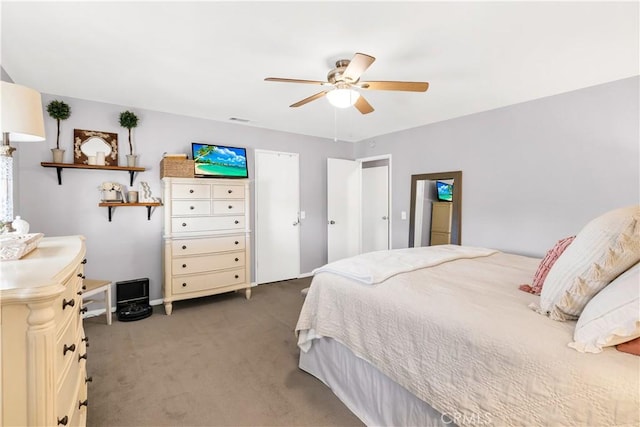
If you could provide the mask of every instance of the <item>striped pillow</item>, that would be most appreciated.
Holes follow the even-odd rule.
[[[590,299],[620,274],[640,260],[640,204],[618,209],[606,213],[588,223],[552,266],[545,280],[541,295],[539,312],[555,320],[564,320],[577,319]]]

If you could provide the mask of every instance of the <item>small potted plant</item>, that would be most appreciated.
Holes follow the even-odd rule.
[[[137,156],[133,154],[133,148],[131,136],[131,129],[137,127],[139,119],[133,112],[129,111],[125,111],[120,113],[119,122],[121,126],[128,129],[128,139],[130,151],[130,154],[126,156],[127,158],[127,166],[132,167],[136,165],[136,160]]]
[[[107,202],[120,201],[124,200],[122,198],[123,191],[122,187],[119,183],[113,182],[104,182],[97,188],[102,194],[102,201]]]
[[[71,110],[68,104],[62,101],[54,100],[47,105],[47,111],[50,116],[57,121],[57,132],[56,147],[55,149],[51,149],[54,163],[63,163],[63,159],[65,150],[60,148],[59,142],[60,136],[60,121],[65,120],[69,118],[71,114]]]

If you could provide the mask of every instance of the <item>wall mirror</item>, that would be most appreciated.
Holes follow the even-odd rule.
[[[445,172],[411,175],[411,197],[409,235],[409,247],[427,246],[448,243],[461,245],[461,213],[462,191],[462,171]]]
[[[105,165],[118,166],[118,148],[117,133],[113,133],[97,131],[74,129],[74,163],[87,164],[89,156],[94,156],[99,152],[105,152]]]

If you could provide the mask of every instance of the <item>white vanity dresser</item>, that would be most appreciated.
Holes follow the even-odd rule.
[[[2,377],[0,385],[1,405],[1,425],[8,426],[82,426],[86,425],[87,408],[86,341],[83,328],[81,296],[86,252],[84,237],[80,236],[43,238],[37,248],[19,260],[5,261],[0,262],[0,328]]]
[[[249,191],[247,179],[181,178],[164,177],[163,181],[164,221],[164,251],[163,260],[164,268],[163,301],[167,315],[171,314],[174,301],[211,295],[244,289],[247,300],[251,295],[250,272]]]

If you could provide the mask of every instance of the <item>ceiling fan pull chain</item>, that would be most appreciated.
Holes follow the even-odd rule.
[[[338,141],[337,136],[337,109],[335,108],[333,108],[334,114],[334,142],[336,142]]]

